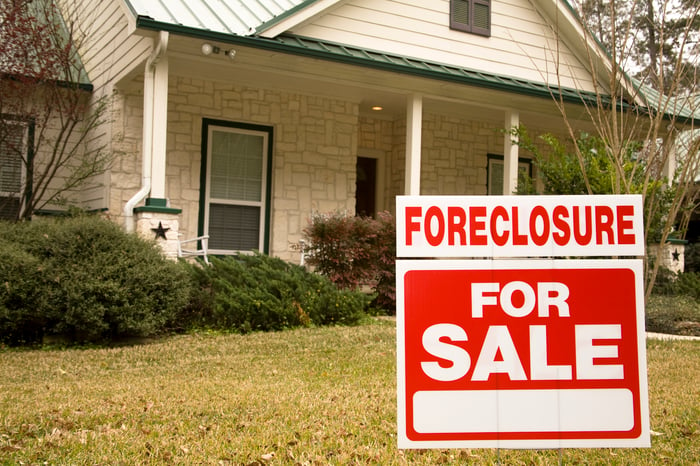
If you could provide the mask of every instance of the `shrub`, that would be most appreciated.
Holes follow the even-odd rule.
[[[387,213],[380,213],[376,218],[350,216],[338,212],[329,214],[314,214],[304,232],[304,242],[301,247],[309,265],[340,287],[354,290],[366,285],[370,287],[377,293],[374,305],[393,313],[395,309],[395,269],[396,235],[393,217]]]
[[[684,253],[684,272],[700,272],[700,243],[690,243],[686,245]]]
[[[700,301],[700,273],[694,272],[675,273],[665,268],[660,268],[653,290],[653,294],[665,296],[686,296]]]
[[[0,340],[15,345],[36,341],[40,336],[38,330],[44,327],[46,323],[46,315],[42,312],[46,296],[38,291],[37,286],[40,280],[41,270],[40,260],[10,242],[3,240],[0,243],[0,336]]]
[[[357,323],[362,316],[369,298],[362,293],[339,290],[325,278],[307,271],[302,267],[288,263],[280,259],[258,253],[251,255],[239,255],[212,259],[212,267],[202,267],[196,264],[188,266],[198,286],[192,300],[195,304],[188,309],[190,322],[214,328],[241,332],[277,330],[302,326]]]
[[[7,283],[14,294],[5,296],[0,314],[6,316],[0,328],[5,339],[11,342],[31,335],[35,341],[45,335],[59,335],[71,342],[98,341],[133,336],[150,336],[161,332],[172,323],[189,298],[190,280],[182,266],[165,258],[156,244],[127,233],[110,221],[90,216],[79,216],[73,218],[54,220],[38,220],[23,224],[2,224],[3,236],[7,242],[6,246],[20,262],[13,270],[5,266]],[[32,287],[35,298],[19,299],[14,297],[28,284]],[[28,275],[20,275],[20,269],[31,271]]]
[[[700,336],[700,305],[696,300],[689,296],[682,295],[678,296],[652,295],[646,305],[646,331],[670,334]]]

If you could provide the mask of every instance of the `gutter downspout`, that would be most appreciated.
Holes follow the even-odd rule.
[[[142,157],[142,178],[140,190],[131,198],[127,202],[124,208],[125,225],[126,231],[130,233],[135,231],[134,214],[134,207],[148,195],[151,189],[153,146],[153,126],[154,104],[153,100],[154,92],[154,67],[157,63],[167,52],[169,33],[166,31],[160,31],[154,49],[146,61],[144,75],[143,118]]]

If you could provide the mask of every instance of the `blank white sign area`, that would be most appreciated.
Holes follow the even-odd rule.
[[[634,426],[634,408],[632,391],[625,389],[595,389],[531,390],[516,390],[419,391],[415,393],[413,400],[413,413],[414,429],[420,433],[540,432],[553,432],[630,431]]]

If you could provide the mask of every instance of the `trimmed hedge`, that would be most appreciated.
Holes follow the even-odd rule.
[[[92,216],[80,216],[66,219],[38,220],[19,224],[0,223],[0,285],[0,340],[9,344],[38,344],[47,336],[56,335],[68,343],[95,342],[138,336],[151,336],[162,332],[176,320],[189,299],[191,284],[188,274],[179,264],[165,258],[156,244],[125,232],[113,222]]]
[[[242,254],[220,258],[212,257],[212,267],[203,267],[197,264],[191,264],[190,269],[196,283],[192,304],[183,318],[190,325],[243,333],[254,331],[266,331],[313,325],[354,324],[361,319],[371,297],[359,292],[339,289],[325,277],[306,271],[303,267],[266,255],[256,253],[251,255]]]

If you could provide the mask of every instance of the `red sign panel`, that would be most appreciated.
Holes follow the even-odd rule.
[[[397,262],[397,319],[399,448],[454,447],[551,448],[649,446],[649,430],[641,260],[498,260],[492,261],[416,260]]]

